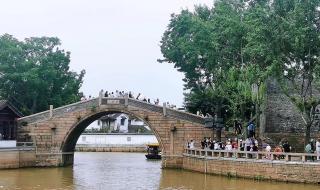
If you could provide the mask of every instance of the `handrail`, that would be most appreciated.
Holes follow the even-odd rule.
[[[34,146],[34,142],[17,142],[16,145],[17,143],[17,147],[33,147]]]
[[[278,160],[288,162],[306,162],[309,160],[316,160],[317,154],[313,153],[292,153],[278,152],[274,152],[256,151],[258,152],[247,151],[231,150],[233,151],[223,150],[217,150],[197,149],[185,149],[185,151],[184,155],[201,158],[219,158],[240,159],[262,160],[267,161],[274,161]]]
[[[152,104],[144,101],[138,100],[131,98],[126,99],[126,97],[104,97],[100,98],[96,98],[84,101],[80,101],[75,103],[52,109],[52,112],[49,110],[23,117],[18,119],[18,122],[22,124],[23,122],[32,123],[40,121],[44,121],[56,116],[62,115],[69,112],[83,109],[92,107],[96,107],[100,105],[113,105],[117,104],[120,105],[125,106],[127,100],[128,105],[133,107],[137,107],[155,112],[162,113],[163,111],[163,106],[159,105]],[[195,123],[204,124],[204,117],[199,116],[194,114],[173,109],[170,108],[166,108],[168,116],[171,117],[190,121]]]

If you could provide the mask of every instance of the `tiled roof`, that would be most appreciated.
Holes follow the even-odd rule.
[[[16,115],[22,117],[23,115],[16,107],[15,109],[15,105],[14,107],[10,102],[6,100],[1,100],[0,98],[0,110],[1,110],[8,106]]]
[[[123,114],[124,113],[115,113],[113,114],[109,114],[100,118],[100,120],[104,120],[109,119],[116,120],[116,118],[117,118]]]
[[[1,100],[0,98],[0,109],[1,109],[7,105],[7,100]]]

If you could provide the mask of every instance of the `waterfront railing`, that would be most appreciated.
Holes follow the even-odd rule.
[[[17,142],[17,147],[34,147],[35,146],[33,142]]]
[[[316,161],[317,159],[317,154],[311,153],[296,153],[274,152],[269,152],[259,151],[255,152],[249,151],[244,151],[234,150],[230,151],[226,150],[221,150],[199,149],[185,149],[185,151],[184,155],[193,157],[209,159],[245,159],[271,161],[276,161],[295,162],[299,162]]]

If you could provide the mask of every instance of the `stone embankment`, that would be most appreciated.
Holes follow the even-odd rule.
[[[281,153],[282,154],[276,153],[254,152],[244,152],[236,151],[232,152],[222,151],[217,151],[193,149],[194,150],[188,149],[184,154],[182,168],[188,170],[209,174],[222,175],[232,177],[236,177],[251,178],[259,180],[270,180],[299,183],[311,183],[320,184],[320,162],[311,160],[317,156],[315,154]]]
[[[0,169],[7,169],[27,167],[31,167],[35,166],[36,157],[35,148],[1,148],[0,151]]]
[[[75,149],[76,152],[146,152],[146,146],[144,145],[130,145],[132,146],[124,145],[102,145],[104,146],[95,145],[89,144],[91,145],[77,145]]]

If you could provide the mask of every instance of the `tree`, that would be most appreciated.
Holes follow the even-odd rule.
[[[264,100],[264,91],[267,79],[271,77],[277,79],[280,83],[283,91],[299,109],[306,128],[306,143],[310,137],[310,128],[313,123],[313,115],[314,107],[320,103],[319,99],[314,92],[320,93],[320,68],[319,64],[320,44],[319,32],[320,28],[320,0],[301,1],[293,0],[217,0],[212,9],[205,6],[197,6],[194,12],[183,10],[180,14],[172,15],[169,25],[163,36],[161,43],[161,50],[164,58],[160,62],[173,63],[177,69],[185,74],[185,88],[191,91],[186,96],[186,106],[191,111],[201,110],[204,114],[213,112],[218,115],[224,110],[230,110],[229,114],[223,114],[229,119],[244,114],[243,105],[249,111],[248,107],[255,103],[256,117],[258,119]],[[257,95],[250,93],[250,86],[257,86]],[[224,108],[219,110],[215,108]]]
[[[61,44],[59,39],[54,37],[28,38],[21,42],[10,35],[6,34],[0,37],[0,97],[8,99],[14,99],[20,109],[26,114],[34,113],[47,110],[50,104],[56,107],[75,102],[80,100],[81,94],[79,90],[82,84],[85,71],[82,71],[78,74],[69,70],[70,56],[70,52],[66,52],[59,47]]]
[[[278,0],[274,2],[275,12],[276,24],[280,24],[285,27],[277,28],[277,32],[281,32],[286,35],[278,35],[281,43],[277,43],[281,53],[279,60],[283,61],[278,66],[278,78],[284,92],[296,106],[300,112],[305,126],[305,144],[309,143],[310,137],[311,127],[314,122],[313,113],[316,105],[320,103],[319,92],[319,85],[320,75],[319,71],[320,59],[320,26],[319,19],[320,13],[319,8],[320,4],[320,0],[298,1],[282,1]]]
[[[165,32],[161,42],[161,49],[164,59],[159,61],[173,63],[177,69],[185,74],[185,88],[191,91],[185,98],[186,106],[189,111],[195,112],[199,110],[203,113],[215,114],[219,117],[225,117],[225,119],[245,117],[245,110],[244,105],[251,104],[252,99],[248,89],[252,89],[248,76],[242,75],[242,71],[250,71],[246,65],[246,59],[244,49],[246,42],[245,36],[246,32],[245,23],[243,22],[245,2],[235,0],[233,1],[217,1],[212,9],[205,6],[196,6],[194,13],[184,9],[179,15],[173,15],[167,30]]]

